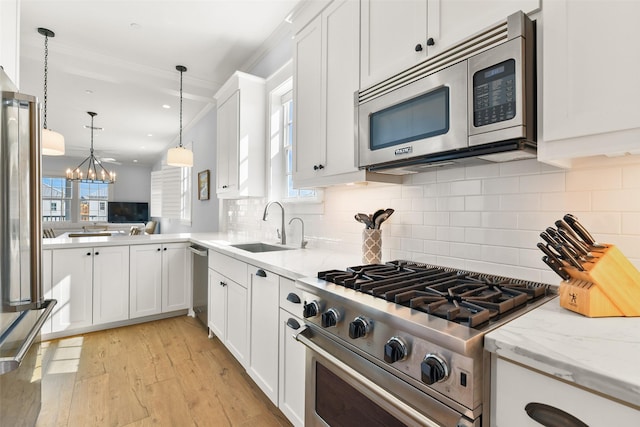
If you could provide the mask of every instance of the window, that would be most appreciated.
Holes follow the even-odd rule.
[[[78,189],[80,204],[80,221],[90,221],[92,222],[107,221],[107,211],[106,207],[108,199],[109,189],[110,184],[79,181],[78,184],[79,191]]]
[[[71,221],[71,215],[72,183],[65,178],[55,177],[43,177],[42,182],[41,196],[42,198],[42,213],[43,221]]]
[[[293,182],[293,114],[292,81],[289,79],[273,91],[271,95],[271,118],[270,123],[271,145],[271,163],[272,183],[274,183],[272,197],[286,199],[309,200],[317,201],[317,194],[315,190],[295,188]]]
[[[105,183],[99,183],[76,181],[70,181],[63,177],[45,176],[42,180],[41,196],[42,200],[42,220],[52,222],[66,221],[71,222],[107,222],[107,204],[109,199],[110,185]]]
[[[190,224],[191,220],[191,194],[192,168],[186,167],[176,167],[163,165],[162,174],[161,213],[163,218],[172,219],[178,219],[185,223]]]

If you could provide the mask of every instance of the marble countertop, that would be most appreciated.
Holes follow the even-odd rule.
[[[292,245],[287,245],[288,250],[257,253],[252,253],[230,246],[239,243],[256,242],[260,240],[244,234],[218,233],[182,233],[173,234],[95,236],[91,237],[61,237],[43,240],[43,249],[57,249],[83,247],[90,247],[167,243],[191,242],[222,253],[229,256],[294,280],[303,277],[316,276],[319,271],[334,269],[341,269],[361,263],[361,253],[339,251],[312,247],[303,249]],[[276,242],[265,242],[273,244]]]
[[[589,318],[560,307],[558,297],[524,315],[485,335],[485,348],[498,355],[578,385],[618,399],[640,408],[640,318],[621,317],[601,318]]]

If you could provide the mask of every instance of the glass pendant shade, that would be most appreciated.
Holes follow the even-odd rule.
[[[181,167],[193,167],[193,152],[182,145],[182,111],[183,97],[182,93],[183,73],[188,69],[184,66],[178,64],[175,69],[180,72],[180,123],[179,146],[174,148],[170,148],[167,153],[167,165]]]
[[[63,136],[59,133],[45,128],[46,129],[42,129],[42,154],[49,156],[60,156],[65,154],[65,141]]]
[[[167,165],[173,166],[184,167],[193,167],[193,152],[185,147],[179,146],[180,147],[169,148],[167,156]]]

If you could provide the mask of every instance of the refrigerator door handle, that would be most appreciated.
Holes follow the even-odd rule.
[[[54,298],[49,300],[45,300],[43,306],[44,310],[34,325],[31,329],[14,357],[6,357],[0,358],[0,375],[1,375],[14,370],[18,368],[33,343],[38,336],[43,325],[51,313],[57,302]]]

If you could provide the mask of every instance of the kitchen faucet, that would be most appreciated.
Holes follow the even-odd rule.
[[[299,217],[293,217],[289,222],[290,225],[294,220],[299,220],[301,224],[301,241],[300,248],[304,249],[306,246],[308,242],[304,240],[304,224],[303,220]]]
[[[267,221],[268,211],[269,207],[273,204],[276,204],[281,207],[282,213],[281,229],[281,233],[279,236],[281,240],[280,244],[284,245],[286,244],[285,221],[285,213],[284,208],[280,202],[276,201],[270,201],[266,206],[263,215],[263,221]]]

